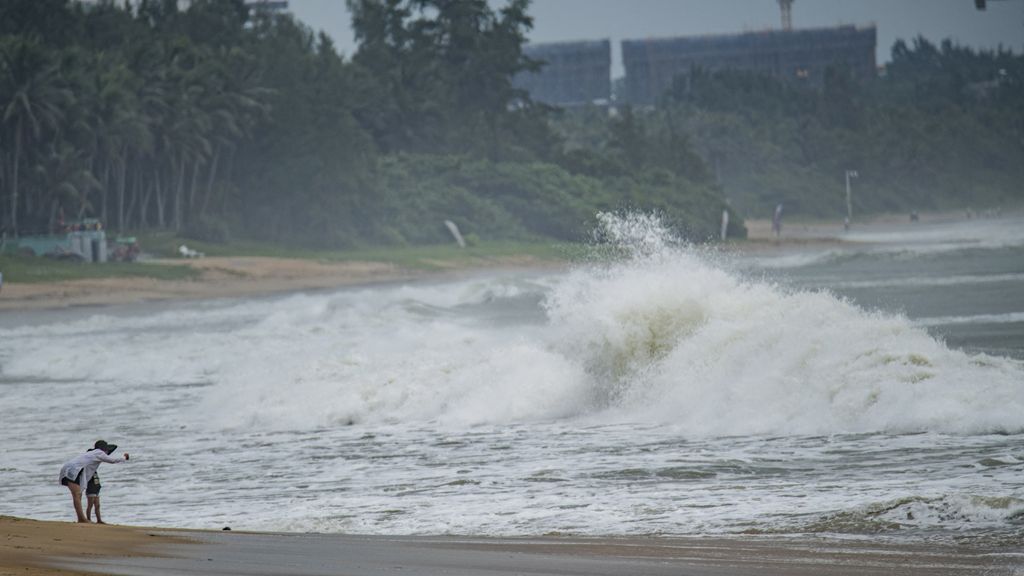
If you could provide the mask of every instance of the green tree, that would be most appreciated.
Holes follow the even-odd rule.
[[[38,44],[19,38],[0,44],[0,71],[3,75],[3,122],[7,135],[6,141],[11,143],[12,150],[7,154],[7,172],[9,176],[9,195],[8,228],[16,236],[19,231],[19,209],[21,169],[33,152],[33,148],[48,136],[47,131],[54,131],[58,129],[63,118],[65,108],[72,102],[72,93],[62,85],[56,64],[51,62]]]

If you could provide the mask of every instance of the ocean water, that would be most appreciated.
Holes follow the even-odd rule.
[[[56,482],[60,465],[101,437],[133,454],[130,464],[101,466],[105,519],[119,523],[207,528],[395,534],[540,535],[840,534],[856,538],[1021,540],[1024,525],[1024,220],[1014,219],[944,223],[851,234],[844,244],[733,256],[679,244],[653,217],[603,217],[601,255],[563,270],[487,272],[438,282],[397,284],[256,299],[171,303],[0,315],[0,418],[8,442],[0,471],[7,488],[0,513],[44,519],[71,519],[67,491]]]

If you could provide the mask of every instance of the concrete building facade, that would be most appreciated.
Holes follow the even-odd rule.
[[[515,87],[527,90],[534,100],[548,104],[560,106],[577,106],[592,103],[607,103],[611,96],[611,40],[537,44],[524,46],[524,54],[545,64],[538,72],[523,72],[514,78]]]
[[[687,76],[694,67],[709,70],[737,69],[764,73],[780,78],[820,85],[823,81],[826,69],[831,66],[847,66],[856,78],[869,78],[876,74],[875,50],[877,41],[877,30],[873,25],[865,27],[845,26],[829,28],[766,31],[749,33],[622,41],[622,57],[626,75],[624,100],[633,105],[653,105],[671,86],[676,76]]]
[[[289,3],[288,0],[246,0],[245,5],[251,10],[261,10],[273,13],[279,13],[287,11],[289,7]]]
[[[289,7],[289,0],[245,0],[245,5],[251,10],[261,10],[278,13],[287,11]],[[177,0],[176,4],[178,9],[183,11],[188,9],[192,5],[192,0]],[[102,0],[76,0],[87,7],[99,4]],[[137,7],[141,0],[128,0],[131,5]],[[117,0],[112,3],[120,7],[124,5],[123,0]]]

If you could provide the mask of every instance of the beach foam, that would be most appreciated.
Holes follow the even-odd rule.
[[[66,519],[69,506],[51,477],[61,461],[101,436],[132,452],[132,465],[107,468],[112,519],[136,524],[384,534],[734,534],[742,532],[933,535],[936,530],[960,536],[977,529],[1020,540],[1024,371],[1019,361],[952,350],[904,316],[865,311],[825,291],[802,291],[734,273],[715,254],[680,243],[654,217],[605,215],[594,257],[566,272],[490,273],[438,283],[397,284],[284,297],[70,311],[51,321],[0,329],[0,406],[9,434],[39,441],[13,450],[6,473],[20,489],[11,513]],[[168,479],[184,479],[181,489],[167,490]]]
[[[904,317],[864,311],[826,292],[799,291],[741,277],[716,264],[715,257],[676,241],[655,218],[641,215],[602,216],[602,251],[618,257],[578,265],[569,273],[543,277],[481,277],[453,283],[386,287],[254,301],[133,318],[100,315],[70,323],[13,329],[7,334],[20,342],[3,362],[3,375],[61,380],[140,381],[199,386],[195,425],[295,429],[348,423],[434,421],[457,426],[585,417],[590,422],[655,422],[670,424],[696,435],[775,434],[822,434],[877,431],[974,433],[1024,430],[1024,370],[1018,361],[951,350]],[[62,347],[45,344],[60,339]]]
[[[727,273],[691,249],[675,247],[639,251],[632,259],[602,267],[585,267],[569,275],[554,290],[547,303],[557,348],[582,366],[589,375],[596,409],[613,409],[617,417],[670,422],[700,434],[803,434],[885,430],[895,432],[930,430],[967,433],[994,430],[1019,430],[1024,426],[1021,364],[1000,358],[974,357],[949,349],[904,318],[866,312],[827,293],[791,291],[764,283],[744,281]]]

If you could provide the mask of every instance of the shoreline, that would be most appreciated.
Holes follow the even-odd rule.
[[[541,258],[529,255],[481,257],[459,262],[431,261],[432,268],[415,268],[382,261],[324,262],[296,257],[216,256],[192,260],[158,259],[149,261],[152,266],[188,266],[198,271],[196,278],[181,280],[160,279],[149,277],[107,277],[28,283],[5,283],[0,291],[0,315],[8,311],[43,311],[95,306],[100,307],[167,301],[210,300],[224,298],[258,297],[379,284],[448,278],[482,271],[527,269],[534,270],[563,268],[572,264],[570,259]],[[790,237],[786,235],[781,239],[765,237],[724,244],[720,248],[729,252],[760,252],[798,247],[824,246],[842,243],[842,239],[823,237]]]
[[[362,261],[342,262],[322,262],[299,258],[238,256],[234,257],[210,257],[193,260],[157,260],[152,265],[192,267],[199,272],[198,278],[187,280],[167,280],[137,277],[109,277],[34,283],[6,283],[0,293],[0,313],[7,311],[54,310],[86,306],[106,306],[164,301],[208,300],[222,298],[254,297],[387,283],[415,281],[472,272],[476,270],[553,267],[560,264],[527,256],[515,257],[493,257],[470,263],[449,264],[439,263],[437,269],[416,269],[383,262]]]
[[[179,301],[262,296],[386,283],[437,279],[463,273],[500,269],[535,269],[563,267],[570,264],[570,259],[544,258],[524,255],[481,256],[460,260],[423,260],[423,267],[406,266],[384,261],[321,261],[298,257],[243,256],[214,256],[197,259],[155,259],[150,265],[192,267],[197,273],[196,279],[172,280],[143,277],[109,277],[30,283],[5,283],[0,291],[0,315],[5,311],[55,310],[84,306],[107,306],[171,300]],[[827,220],[784,223],[780,237],[773,236],[770,220],[751,219],[746,221],[748,238],[718,245],[723,251],[737,253],[761,253],[777,250],[816,248],[842,245],[848,242],[841,222]],[[944,213],[921,214],[920,223],[910,224],[905,216],[883,215],[855,224],[854,231],[890,229],[900,227],[947,223],[965,219],[961,213]]]
[[[33,520],[0,516],[0,575],[49,576],[76,574],[130,574],[144,576],[162,574],[275,574],[284,576],[342,574],[402,574],[414,576],[441,574],[508,574],[614,576],[625,574],[783,576],[859,574],[904,576],[968,574],[1016,575],[1024,560],[1024,549],[970,544],[901,544],[881,539],[849,539],[822,536],[650,537],[613,536],[599,537],[540,536],[536,537],[416,536],[383,536],[212,531],[86,524]]]

